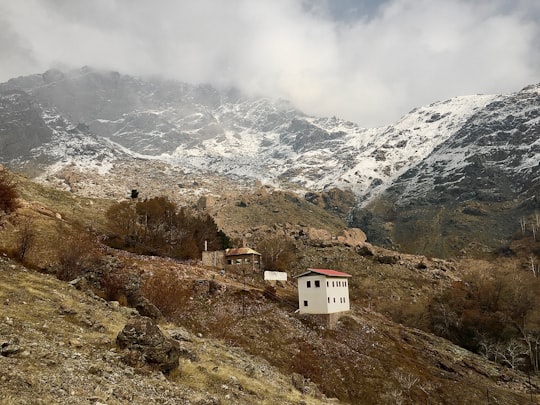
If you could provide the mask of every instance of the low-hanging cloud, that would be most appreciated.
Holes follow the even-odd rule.
[[[526,85],[540,81],[540,3],[536,0],[388,0],[383,2],[343,0],[341,11],[337,0],[302,1],[298,0],[253,1],[249,0],[146,1],[142,0],[28,0],[22,1],[0,0],[0,81],[16,76],[43,71],[55,65],[80,66],[87,65],[138,75],[159,75],[194,83],[208,82],[220,86],[236,86],[250,94],[287,98],[305,112],[318,115],[336,115],[366,126],[389,124],[414,107],[458,95],[477,93],[499,93],[515,91]]]

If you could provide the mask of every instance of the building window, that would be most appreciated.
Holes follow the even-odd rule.
[[[344,282],[344,286],[346,287],[347,286],[347,282],[345,280]]]
[[[245,261],[245,263],[250,263],[250,259],[248,258],[246,258]]]
[[[308,280],[307,283],[307,288],[311,288],[311,281]]]
[[[233,264],[233,261],[230,259],[228,259],[227,262],[230,266],[231,265]]]
[[[334,304],[336,302],[336,298],[334,296],[333,300]]]
[[[330,297],[328,297],[328,303],[330,303]]]
[[[332,287],[336,286],[334,285],[334,281],[332,281]]]
[[[308,306],[308,301],[306,300],[305,299],[303,303],[305,308],[306,307]]]
[[[327,283],[327,287],[329,287],[329,282],[327,280],[326,285]]]
[[[320,281],[319,280],[315,280],[315,287],[319,288],[320,286]]]

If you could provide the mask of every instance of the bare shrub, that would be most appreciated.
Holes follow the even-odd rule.
[[[160,310],[163,315],[170,320],[177,316],[179,312],[185,310],[190,298],[190,287],[186,285],[185,280],[179,278],[176,273],[165,270],[155,270],[144,282],[141,291],[143,296],[145,297]]]
[[[540,300],[537,293],[540,281],[531,272],[506,270],[494,268],[487,271],[471,270],[465,273],[462,282],[455,283],[450,289],[434,296],[430,304],[429,313],[433,332],[449,339],[459,345],[511,368],[523,368],[528,366],[536,371],[540,365],[536,335],[540,337]]]
[[[12,174],[6,170],[0,167],[0,211],[7,213],[14,211],[18,206],[17,197],[18,199],[18,194],[16,188],[16,184]]]
[[[62,233],[62,235],[59,239],[57,245],[57,277],[61,280],[66,281],[70,281],[82,275],[90,268],[95,267],[96,263],[99,259],[99,255],[95,243],[89,235],[83,233],[71,234]]]
[[[18,243],[17,248],[17,258],[20,262],[24,262],[26,255],[31,248],[35,240],[34,225],[32,219],[26,218],[22,223],[20,227],[20,231]]]
[[[103,298],[109,301],[118,301],[123,306],[128,306],[128,291],[130,287],[130,280],[132,276],[126,269],[120,269],[115,271],[109,271],[105,274],[103,276],[100,281],[101,287],[103,294]]]
[[[297,352],[291,359],[292,371],[300,374],[314,381],[320,381],[322,376],[321,359],[316,350],[309,342],[306,341],[299,345],[302,349]]]

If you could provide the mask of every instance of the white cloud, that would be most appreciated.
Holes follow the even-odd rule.
[[[0,81],[23,74],[40,72],[56,64],[68,64],[77,67],[88,65],[134,74],[159,74],[190,82],[208,82],[224,85],[233,84],[249,92],[287,98],[309,114],[341,116],[367,126],[388,124],[416,106],[462,94],[510,92],[540,80],[540,6],[536,0],[392,0],[380,3],[367,0],[321,0],[303,3],[299,0],[197,0],[189,1],[163,0],[156,2],[137,0],[26,0],[22,1],[0,0],[0,50],[4,60],[0,67]],[[338,5],[355,11],[357,18],[336,18]]]

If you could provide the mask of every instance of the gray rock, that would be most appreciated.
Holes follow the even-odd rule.
[[[18,344],[18,339],[14,338],[7,341],[0,342],[0,355],[6,357],[12,356],[22,351],[22,349]]]
[[[145,297],[140,294],[139,290],[132,290],[134,291],[129,291],[127,297],[129,305],[135,308],[141,316],[149,317],[154,320],[158,320],[164,318],[160,310]]]
[[[126,354],[123,360],[129,365],[135,367],[140,367],[147,364],[164,372],[169,372],[177,368],[179,364],[180,348],[178,342],[166,336],[153,321],[153,320],[147,317],[138,316],[130,319],[123,329],[118,335],[116,341],[120,348],[126,350]]]

